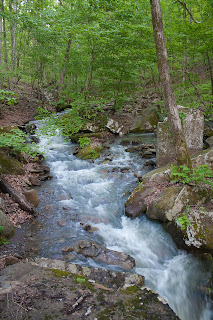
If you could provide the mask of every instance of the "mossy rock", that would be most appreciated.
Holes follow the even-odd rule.
[[[154,107],[152,108],[148,108],[144,109],[142,114],[136,117],[130,129],[130,132],[135,133],[146,133],[153,132],[156,130],[157,126],[159,120],[156,108]]]
[[[94,143],[91,144],[81,149],[76,156],[81,159],[83,160],[92,159],[94,160],[100,157],[101,153],[103,149],[103,148],[100,144]]]
[[[25,172],[23,166],[23,164],[16,159],[13,158],[7,155],[5,152],[1,151],[0,152],[0,174],[20,175],[23,175]]]
[[[91,138],[101,138],[101,133],[76,133],[78,134],[73,134],[70,138],[71,141],[77,143],[78,143],[79,139],[82,138],[86,138],[84,137]]]

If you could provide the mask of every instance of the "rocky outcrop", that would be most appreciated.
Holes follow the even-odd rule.
[[[213,254],[213,211],[208,211],[201,207],[196,208],[191,207],[186,213],[179,214],[176,216],[176,220],[174,220],[166,225],[165,226],[168,231],[172,236],[175,241],[179,247],[182,247],[189,251],[205,253],[209,253]],[[180,223],[180,218],[182,218],[185,217],[185,223]]]
[[[125,253],[116,251],[110,250],[97,243],[92,241],[80,240],[79,240],[75,248],[76,253],[84,255],[85,257],[89,257],[95,260],[96,261],[104,263],[113,265],[117,265],[124,269],[129,270],[131,270],[135,265],[135,260],[129,255]]]
[[[203,148],[203,140],[204,122],[204,118],[203,114],[200,110],[196,109],[192,109],[181,107],[183,106],[178,106],[178,110],[181,115],[183,123],[184,134],[186,139],[187,144],[190,155],[202,150]],[[157,167],[163,166],[175,160],[175,154],[174,143],[169,127],[168,121],[166,120],[158,123],[157,137],[158,137],[157,142],[157,156],[156,161]]]
[[[97,143],[91,143],[90,145],[83,148],[76,154],[77,157],[83,160],[91,159],[95,160],[95,159],[99,158],[103,148],[101,144]]]
[[[158,197],[151,204],[148,209],[146,213],[148,218],[161,221],[162,222],[166,222],[174,220],[182,213],[187,205],[192,205],[190,206],[198,205],[202,206],[205,203],[209,202],[213,197],[213,191],[204,187],[202,188],[198,186],[188,186],[186,185],[182,187],[180,186],[172,186],[164,189]]]
[[[133,273],[115,272],[111,272],[108,270],[89,267],[72,264],[62,261],[41,258],[31,262],[19,263],[5,268],[2,272],[0,294],[1,301],[0,318],[7,320],[11,320],[11,314],[21,314],[20,307],[20,300],[24,303],[24,311],[27,315],[27,317],[35,320],[46,319],[73,319],[77,320],[84,319],[92,320],[97,319],[124,319],[163,320],[178,320],[178,318],[170,308],[165,300],[157,294],[146,287],[142,287],[144,282],[144,277]]]
[[[171,184],[171,169],[170,164],[152,171],[140,178],[142,182],[140,189],[137,187],[127,201],[125,205],[126,209],[126,214],[132,218],[136,217],[145,212],[148,218],[162,222],[175,241],[179,248],[183,248],[189,251],[209,252],[213,253],[213,243],[212,239],[213,221],[213,215],[212,211],[213,205],[213,189],[204,185],[191,185]],[[213,169],[213,149],[208,149],[196,154],[192,159],[193,167],[205,164]],[[154,186],[161,187],[161,192],[157,194],[153,192]],[[149,204],[146,210],[147,197]]]
[[[6,237],[8,238],[14,235],[15,231],[15,229],[10,221],[4,211],[4,202],[2,198],[0,198],[0,228],[1,226],[0,233],[0,241],[2,241],[2,239]]]
[[[124,127],[123,125],[111,118],[108,118],[106,126],[106,128],[110,130],[112,133],[117,134],[123,134],[123,132],[122,132]]]

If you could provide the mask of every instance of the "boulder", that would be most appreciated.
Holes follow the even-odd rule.
[[[190,186],[184,185],[186,186],[172,186],[164,189],[158,197],[152,202],[147,211],[146,214],[148,218],[165,222],[170,222],[176,219],[185,209],[186,205],[202,205],[210,201],[213,197],[213,191],[203,187],[194,186]]]
[[[38,195],[36,191],[37,190],[32,189],[30,190],[24,191],[23,193],[26,198],[30,204],[34,205],[33,206],[37,207],[39,202]]]
[[[192,109],[181,107],[183,106],[178,106],[179,113],[180,113],[186,117],[183,120],[183,125],[184,133],[190,155],[192,155],[197,152],[203,150],[203,140],[204,122],[204,118],[203,114],[200,110],[196,109]],[[169,129],[169,125],[167,119],[163,122],[159,122],[157,132],[157,160],[156,158],[157,167],[160,167],[172,162],[176,159],[175,153],[174,142],[172,138],[171,133]]]
[[[90,159],[95,159],[99,158],[103,148],[102,147],[99,143],[91,143],[90,145],[83,148],[78,152],[76,156],[81,159],[85,160]]]
[[[178,247],[183,248],[188,251],[204,253],[209,253],[213,254],[213,211],[206,211],[201,207],[194,210],[192,206],[187,212],[187,217],[188,225],[185,224],[181,229],[181,225],[177,220],[184,215],[180,213],[176,218],[176,219],[166,225],[165,226],[167,230],[172,236]]]
[[[4,202],[2,198],[0,198],[0,224],[1,228],[0,233],[0,240],[1,240],[6,237],[8,238],[13,236],[15,232],[15,228],[14,227],[5,213],[3,207],[4,209]]]
[[[30,178],[29,176],[29,180],[31,184],[31,185],[36,186],[41,186],[41,182],[40,181],[37,177],[33,176],[31,176]]]
[[[0,174],[20,175],[24,175],[24,171],[23,164],[16,159],[9,156],[9,155],[2,151],[0,151]]]
[[[140,115],[137,115],[130,129],[130,132],[135,133],[148,133],[153,132],[156,130],[158,121],[159,121],[156,108],[152,107],[154,108],[147,108],[143,109]]]
[[[207,145],[211,148],[213,148],[213,136],[212,136],[208,138],[207,138],[205,142],[206,142]]]
[[[96,261],[107,264],[113,265],[117,265],[124,269],[129,270],[131,270],[135,265],[135,260],[129,255],[125,253],[116,251],[110,250],[95,242],[91,241],[83,240],[79,240],[75,248],[75,252],[77,253],[93,259]]]
[[[146,198],[153,193],[153,189],[150,187],[144,187],[144,186],[140,188],[139,187],[135,189],[131,196],[128,199],[125,204],[125,214],[132,219],[137,217],[146,212],[147,206],[145,202]]]
[[[108,118],[106,126],[106,128],[110,130],[112,133],[117,134],[121,134],[124,127],[122,124],[118,124],[120,123],[116,121],[111,118]]]

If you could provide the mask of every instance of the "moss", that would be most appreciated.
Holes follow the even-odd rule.
[[[53,276],[60,278],[64,277],[68,277],[70,274],[69,272],[60,270],[58,269],[46,269],[49,270],[52,272]]]
[[[19,160],[13,158],[9,156],[5,153],[2,151],[0,151],[0,174],[9,174],[14,175],[12,174],[23,175],[24,173],[24,171],[22,163],[18,161]]]
[[[101,138],[101,133],[77,133],[79,134],[74,134],[70,137],[71,141],[77,143],[79,140],[79,138],[83,138],[86,137],[90,138],[92,137],[97,138]]]
[[[130,294],[137,293],[139,291],[139,287],[136,285],[131,286],[127,287],[124,291],[126,294]]]
[[[96,159],[100,156],[102,149],[103,149],[101,145],[97,144],[90,144],[90,145],[80,150],[80,151],[77,155],[77,157],[84,160],[91,159],[95,160]]]

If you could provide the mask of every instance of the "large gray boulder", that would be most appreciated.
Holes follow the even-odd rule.
[[[203,150],[203,140],[204,122],[204,118],[203,114],[200,110],[196,109],[192,109],[181,107],[183,106],[178,106],[178,109],[184,119],[183,120],[183,128],[188,148],[190,155],[192,155],[197,152]],[[170,131],[168,121],[166,120],[163,122],[159,122],[157,132],[157,157],[156,162],[158,168],[174,161],[176,157],[175,154],[174,142]]]
[[[113,265],[117,265],[124,269],[129,270],[131,270],[135,265],[135,260],[129,255],[125,253],[116,251],[110,250],[95,242],[91,241],[83,240],[79,240],[75,248],[75,252],[77,253],[93,259],[96,261],[104,263]]]
[[[163,222],[167,222],[175,220],[184,210],[187,205],[198,205],[202,206],[205,203],[209,202],[213,197],[213,191],[207,188],[195,186],[188,186],[186,185],[182,187],[180,186],[172,186],[164,189],[158,197],[152,202],[147,211],[146,214],[148,218],[161,221]]]
[[[156,131],[157,125],[159,120],[156,108],[152,107],[153,108],[146,108],[142,110],[141,114],[136,116],[132,125],[130,129],[130,132],[135,133],[147,133]]]
[[[13,236],[15,232],[15,228],[14,227],[5,213],[3,208],[4,206],[4,202],[2,198],[0,198],[0,226],[2,227],[0,233],[0,240],[1,240],[6,237],[7,238],[11,237]]]

